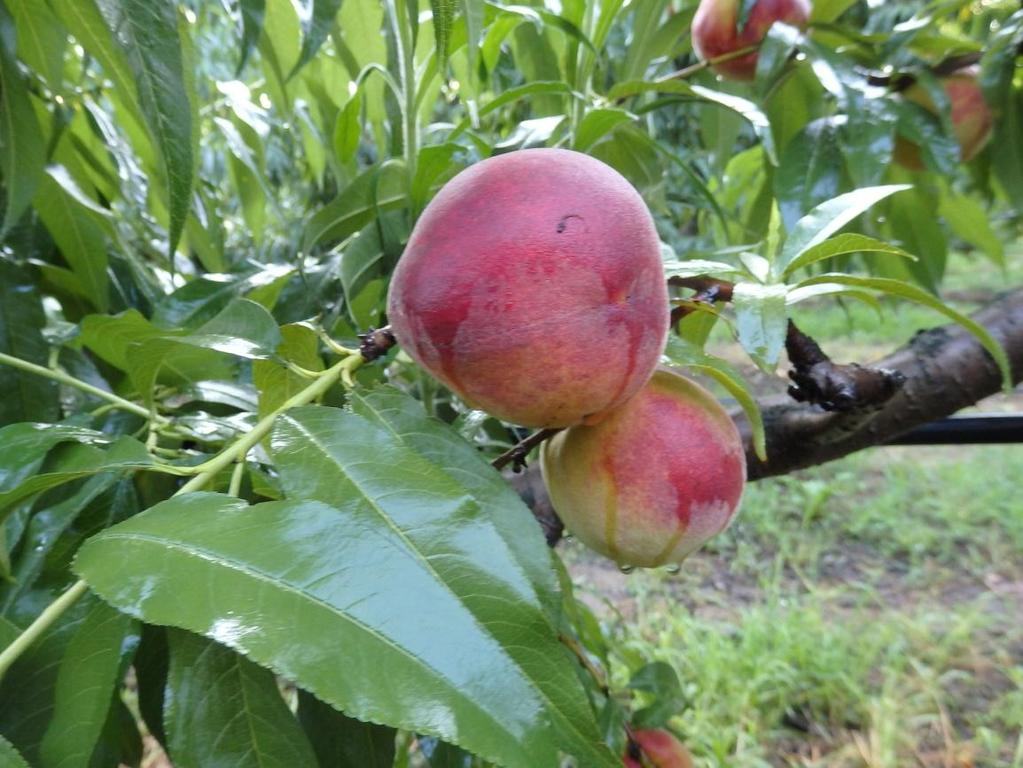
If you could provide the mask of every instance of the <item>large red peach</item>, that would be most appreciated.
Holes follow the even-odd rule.
[[[647,765],[656,768],[692,768],[692,760],[685,746],[669,731],[662,729],[635,730],[631,735],[634,746],[630,744],[623,758],[624,768],[642,768]]]
[[[533,427],[560,427],[599,419],[602,414],[631,398],[651,376],[664,346],[670,317],[659,240],[650,214],[637,191],[614,169],[584,154],[560,149],[530,149],[493,157],[468,168],[449,182],[427,206],[415,227],[391,282],[388,311],[395,337],[412,358],[470,404],[507,421]]]
[[[960,160],[965,163],[975,157],[990,137],[993,125],[993,116],[977,79],[978,69],[971,67],[959,71],[941,80],[949,101],[952,128],[960,148]],[[896,162],[911,170],[923,170],[924,166],[919,147],[899,135],[896,141],[894,156]],[[920,83],[915,83],[903,92],[903,97],[934,113],[938,112],[933,100]]]
[[[811,11],[811,0],[757,0],[750,11],[741,33],[738,29],[740,0],[702,0],[693,18],[691,29],[694,51],[701,60],[714,59],[751,46],[759,45],[772,25],[777,21],[800,27],[806,27]],[[756,71],[757,51],[713,64],[712,69],[723,77],[734,80],[753,80]]]
[[[727,526],[738,506],[745,482],[745,454],[738,430],[724,409],[707,390],[677,373],[659,369],[645,387],[634,397],[595,426],[577,425],[550,438],[542,449],[542,471],[554,509],[570,531],[586,545],[622,565],[650,567],[677,563]]]

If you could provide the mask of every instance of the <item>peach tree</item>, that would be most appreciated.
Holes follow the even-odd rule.
[[[870,446],[1020,382],[1023,372],[1023,288],[1013,288],[973,318],[957,313],[939,294],[952,248],[1002,266],[1023,222],[1023,13],[1015,2],[815,0],[572,0],[510,4],[496,0],[0,0],[0,764],[20,767],[140,765],[143,734],[178,766],[513,766],[689,766],[669,721],[688,704],[674,671],[659,663],[628,670],[628,685],[612,684],[609,644],[553,548],[565,522],[607,555],[608,509],[621,510],[631,534],[679,558],[728,521],[743,480],[787,472]],[[949,323],[875,363],[837,363],[791,319],[801,302],[856,301],[878,306],[880,296],[919,303]],[[640,519],[693,480],[653,493],[654,478],[624,498],[599,492],[607,461],[628,454],[623,479],[677,456],[728,486],[730,504],[698,538]],[[458,173],[538,148],[586,156],[623,195],[610,201],[540,163],[511,187],[536,189],[508,204],[507,182],[455,199]],[[627,273],[601,312],[639,312],[650,332],[601,335],[584,324],[598,258]],[[764,373],[789,372],[789,395],[758,400],[743,372],[704,349],[715,327]],[[700,376],[734,404],[730,421],[713,401],[700,409],[726,449],[717,454],[687,437],[701,420],[672,414],[707,396],[657,364]],[[465,330],[441,311],[460,306],[456,292],[492,289],[502,303]],[[440,255],[387,295],[438,217]],[[509,410],[498,389],[532,410],[548,394],[579,408],[567,420]],[[552,483],[553,510],[532,458],[541,444]],[[650,228],[617,228],[628,205]],[[634,297],[632,267],[655,270]],[[576,423],[610,406],[624,408],[590,426]],[[430,373],[439,333],[448,364]],[[519,324],[505,322],[513,304],[532,313]],[[677,398],[661,411],[643,411],[659,396]],[[442,318],[424,337],[424,310]]]

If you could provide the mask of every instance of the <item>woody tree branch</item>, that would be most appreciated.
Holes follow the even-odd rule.
[[[768,460],[761,462],[752,450],[750,429],[741,413],[733,414],[742,431],[747,448],[748,478],[754,480],[780,475],[831,461],[866,448],[881,445],[916,427],[950,415],[1000,391],[1003,381],[997,365],[974,337],[954,323],[918,332],[907,344],[864,369],[885,371],[887,376],[901,379],[901,384],[882,403],[849,410],[828,410],[809,402],[798,402],[783,394],[760,402],[767,436]],[[1013,383],[1023,382],[1023,287],[1008,292],[972,316],[1003,346],[1011,362]],[[541,521],[550,542],[560,531],[537,468],[533,466],[510,481]]]

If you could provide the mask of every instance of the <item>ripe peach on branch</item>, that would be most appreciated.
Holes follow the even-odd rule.
[[[687,750],[681,742],[667,730],[661,729],[633,730],[623,760],[624,768],[644,768],[648,766],[655,768],[692,768],[692,761]]]
[[[533,427],[563,427],[596,420],[637,393],[653,372],[666,340],[669,312],[659,241],[650,213],[636,190],[615,170],[588,155],[560,149],[530,149],[493,157],[464,170],[443,188],[422,213],[391,281],[388,312],[395,336],[411,357],[467,402],[507,421]]]
[[[740,13],[742,0],[702,0],[693,19],[691,28],[693,47],[698,57],[704,61],[717,59],[761,43],[772,25],[779,21],[798,27],[805,27],[810,16],[811,4],[809,0],[756,0],[749,12],[744,26],[740,29]],[[712,69],[726,79],[749,81],[753,79],[756,71],[758,55],[755,50],[745,54],[711,64]]]
[[[677,373],[659,369],[647,385],[634,397],[595,426],[580,425],[559,433],[542,446],[542,469],[553,507],[570,531],[588,546],[624,566],[650,567],[677,563],[727,526],[739,503],[745,480],[745,455],[740,433],[725,410],[708,391]]]

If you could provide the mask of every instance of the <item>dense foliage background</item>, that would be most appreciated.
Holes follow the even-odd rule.
[[[671,339],[669,357],[717,379],[759,424],[743,363],[703,352],[714,326],[764,372],[778,366],[791,307],[823,297],[877,305],[877,294],[895,296],[970,324],[941,294],[954,252],[963,273],[1017,274],[1012,259],[1023,222],[1023,13],[1015,2],[817,0],[807,33],[778,24],[765,41],[753,84],[721,82],[693,57],[688,28],[697,3],[687,0],[582,0],[515,4],[478,0],[242,0],[223,4],[153,0],[0,0],[0,647],[0,757],[5,765],[136,765],[160,743],[176,765],[384,766],[403,765],[615,766],[625,743],[625,722],[662,726],[698,698],[669,666],[626,653],[625,676],[602,624],[583,602],[525,506],[486,462],[524,434],[463,406],[395,349],[371,365],[355,353],[357,334],[385,323],[386,284],[418,213],[456,171],[492,154],[539,145],[584,150],[618,169],[641,191],[656,219],[669,276],[715,275],[741,284],[731,309],[690,312]],[[958,64],[975,64],[995,121],[994,136],[977,158],[963,166],[938,77]],[[745,746],[733,733],[719,744],[693,744],[706,765],[732,765]],[[925,169],[911,172],[892,162],[898,136],[919,144]],[[900,95],[915,80],[932,93],[939,115]],[[968,326],[1004,367],[1004,353],[979,325]],[[691,654],[713,641],[690,634]]]

